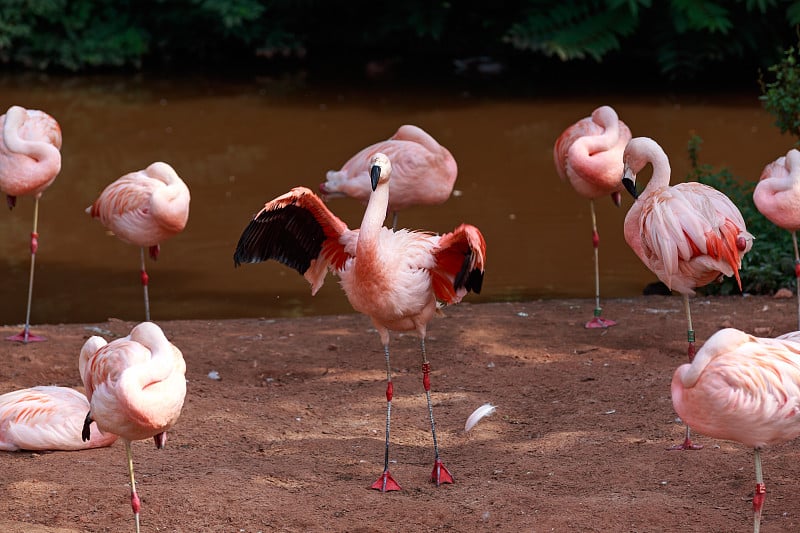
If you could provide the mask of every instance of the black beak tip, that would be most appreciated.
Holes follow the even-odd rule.
[[[374,165],[370,169],[370,173],[371,185],[373,192],[376,188],[380,177],[381,169],[378,165]]]
[[[623,185],[625,188],[631,195],[634,199],[638,199],[638,193],[636,189],[634,181],[629,178],[625,177],[622,180]]]

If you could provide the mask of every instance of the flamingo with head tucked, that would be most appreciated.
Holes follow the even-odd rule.
[[[452,232],[440,236],[401,229],[395,232],[383,226],[390,193],[391,161],[385,154],[379,153],[372,156],[370,174],[373,191],[367,205],[360,229],[350,229],[310,190],[299,187],[267,203],[244,229],[234,254],[235,265],[275,259],[299,271],[311,283],[313,295],[320,288],[329,269],[337,274],[346,295],[354,309],[370,317],[379,334],[383,346],[387,380],[387,408],[385,438],[384,471],[372,487],[381,491],[400,490],[389,471],[389,437],[393,389],[389,352],[389,331],[416,331],[420,339],[424,389],[426,396],[434,448],[434,467],[430,479],[437,484],[452,483],[452,477],[440,460],[430,392],[430,368],[425,347],[427,324],[437,312],[438,302],[455,305],[468,291],[481,292],[485,258],[485,242],[479,230],[463,223]]]
[[[148,289],[149,277],[146,272],[144,249],[149,248],[150,257],[154,260],[158,258],[161,242],[181,232],[185,228],[189,215],[190,193],[188,188],[171,166],[162,162],[155,162],[143,170],[127,174],[108,185],[92,205],[85,210],[88,214],[99,221],[122,241],[140,247],[141,281],[144,291],[145,319],[150,321],[150,313]]]
[[[31,259],[25,327],[21,333],[7,338],[12,341],[28,342],[46,340],[42,337],[30,334],[30,320],[34,274],[35,257],[38,249],[38,215],[39,201],[43,192],[55,179],[61,168],[61,150],[62,138],[60,126],[53,117],[42,111],[36,110],[29,110],[19,106],[11,106],[4,115],[0,116],[0,192],[6,194],[10,209],[16,205],[16,197],[22,195],[30,195],[34,197],[34,216],[30,247]]]
[[[695,294],[695,288],[707,285],[721,276],[735,276],[741,288],[739,270],[743,256],[752,246],[753,236],[748,232],[740,212],[727,196],[712,187],[695,182],[683,183],[669,186],[671,171],[668,159],[662,148],[651,138],[639,137],[629,141],[624,153],[623,184],[635,200],[625,218],[624,233],[626,241],[639,258],[667,287],[680,293],[683,297],[687,321],[688,357],[693,359],[695,351],[695,333],[692,325],[689,298]],[[653,166],[652,177],[642,192],[638,194],[635,183],[636,176],[648,163]],[[674,449],[697,449],[703,447],[692,444],[688,425],[685,441]]]
[[[366,204],[372,192],[369,175],[372,155],[380,152],[387,155],[392,161],[393,175],[389,187],[389,198],[388,211],[393,214],[393,230],[397,225],[398,212],[416,205],[438,205],[444,203],[451,195],[457,175],[457,164],[451,153],[423,129],[413,125],[402,125],[389,139],[371,145],[363,149],[349,159],[339,171],[327,171],[326,180],[319,187],[321,194],[326,201],[332,198],[347,196],[354,198]]]
[[[117,435],[100,431],[93,425],[91,438],[87,441],[82,441],[81,434],[86,414],[89,409],[89,403],[85,395],[71,388],[55,386],[38,386],[30,388],[17,390],[0,395],[0,451],[32,450],[41,451],[70,451],[109,446],[116,441]]]
[[[556,140],[553,151],[555,166],[561,179],[571,184],[577,193],[590,200],[591,215],[593,232],[592,237],[594,252],[595,284],[595,297],[596,305],[593,318],[585,324],[585,328],[606,328],[617,324],[614,320],[601,317],[599,274],[599,234],[597,228],[594,201],[598,197],[610,195],[615,205],[619,206],[622,186],[619,180],[623,168],[622,154],[627,143],[631,138],[631,132],[627,125],[618,119],[617,113],[609,106],[601,106],[593,111],[592,115],[580,120],[566,129]]]
[[[785,339],[773,339],[757,338],[735,329],[727,328],[717,332],[708,339],[691,363],[682,365],[675,371],[671,386],[673,407],[677,413],[685,422],[704,434],[714,438],[737,441],[754,449],[756,484],[753,500],[754,516],[754,531],[758,533],[763,505],[766,492],[762,473],[760,452],[763,447],[788,441],[800,436],[800,343]]]
[[[775,225],[787,230],[791,233],[794,246],[795,260],[795,273],[797,281],[798,307],[798,326],[800,330],[800,255],[798,248],[796,233],[800,226],[800,151],[791,148],[786,154],[765,166],[753,193],[753,200],[758,210]]]
[[[141,505],[135,484],[131,442],[153,437],[157,448],[164,448],[167,438],[166,432],[178,421],[186,394],[185,363],[181,351],[167,339],[160,327],[151,322],[143,322],[134,327],[128,336],[108,342],[97,336],[90,337],[83,346],[79,359],[79,370],[86,387],[89,409],[85,417],[82,434],[84,440],[91,440],[91,425],[94,421],[100,430],[119,435],[125,443],[131,487],[131,503],[134,514],[136,532],[139,533],[139,513]]]

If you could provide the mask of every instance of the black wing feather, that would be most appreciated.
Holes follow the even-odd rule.
[[[461,268],[455,278],[453,286],[456,290],[463,287],[470,291],[479,294],[482,288],[483,272],[478,269],[469,270],[470,264],[472,263],[473,253],[471,248],[464,255],[464,260]]]
[[[273,259],[296,270],[301,274],[305,274],[312,260],[319,257],[325,237],[323,228],[309,211],[294,204],[290,204],[277,209],[261,211],[245,228],[239,240],[233,257],[235,266],[245,263],[255,263]]]

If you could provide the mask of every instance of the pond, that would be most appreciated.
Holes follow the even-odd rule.
[[[326,85],[322,88],[265,77],[245,81],[155,80],[142,77],[54,78],[30,76],[0,77],[0,108],[17,105],[46,111],[57,119],[63,131],[62,170],[41,201],[31,324],[103,321],[109,317],[143,321],[144,311],[139,274],[139,250],[116,239],[84,212],[108,182],[160,160],[170,163],[189,186],[192,197],[189,223],[183,233],[163,243],[159,260],[149,264],[151,311],[153,320],[293,316],[353,312],[332,275],[315,297],[300,274],[275,262],[234,267],[232,255],[242,229],[265,202],[300,184],[316,190],[328,170],[337,169],[360,148],[391,136],[402,123],[424,128],[453,153],[460,168],[454,196],[442,206],[401,212],[399,226],[445,233],[464,221],[480,227],[487,241],[487,266],[482,295],[467,295],[466,302],[594,296],[590,211],[588,202],[559,180],[552,161],[552,144],[564,128],[602,104],[612,105],[636,135],[657,139],[671,158],[674,182],[684,180],[689,168],[686,145],[693,132],[704,138],[700,162],[727,167],[738,177],[757,180],[765,164],[786,153],[793,140],[779,133],[757,99],[757,93],[724,95],[610,94],[599,96],[499,97],[446,88],[420,89]],[[24,321],[30,258],[28,245],[33,213],[33,199],[21,196],[14,210],[0,212],[0,324],[18,324]],[[631,197],[624,195],[622,209],[603,198],[596,201],[600,236],[601,293],[603,298],[635,296],[654,279],[624,242],[622,225]],[[328,205],[351,227],[358,227],[364,207],[351,199],[336,199]]]

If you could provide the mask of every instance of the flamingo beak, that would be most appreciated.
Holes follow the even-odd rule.
[[[622,182],[625,188],[631,195],[634,199],[638,199],[639,194],[636,190],[635,181],[635,175],[629,167],[625,166]]]
[[[370,170],[370,174],[372,190],[375,191],[381,174],[381,167],[377,165],[373,165]]]
[[[619,191],[615,191],[611,193],[611,197],[612,201],[616,207],[620,207],[621,205],[621,195]]]

